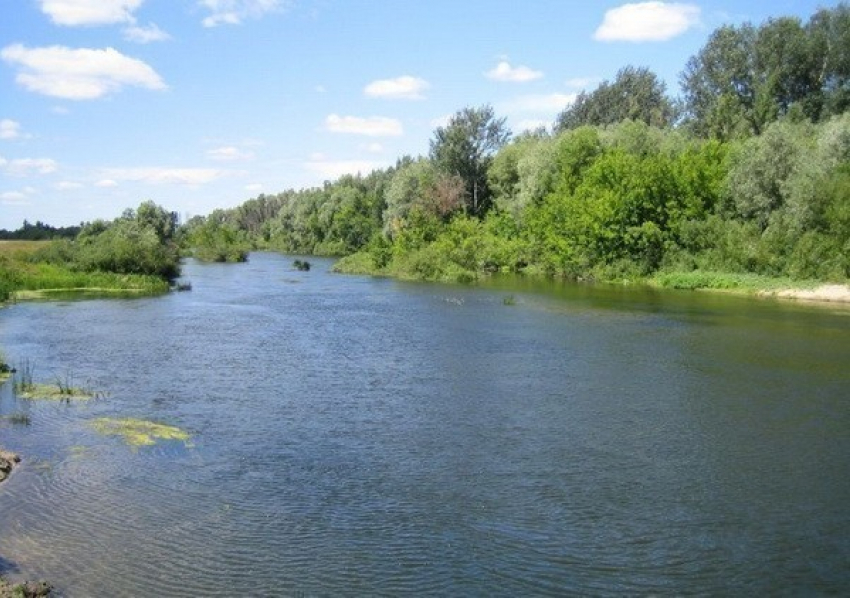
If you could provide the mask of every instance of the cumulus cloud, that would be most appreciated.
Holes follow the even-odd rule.
[[[336,133],[354,134],[374,137],[393,136],[399,136],[403,134],[403,128],[401,122],[395,119],[383,117],[370,117],[364,118],[352,116],[340,116],[336,114],[331,114],[325,119],[326,130]]]
[[[171,39],[171,35],[160,29],[155,23],[150,23],[146,26],[134,26],[126,28],[123,32],[125,39],[132,42],[144,44],[155,42],[164,41]]]
[[[20,190],[11,190],[0,193],[0,203],[7,205],[29,205],[30,203],[29,198],[37,192],[35,188],[28,186]]]
[[[17,139],[21,137],[21,127],[18,122],[10,119],[2,119],[0,122],[0,139],[7,140]]]
[[[700,22],[700,7],[693,4],[671,3],[652,1],[648,2],[626,4],[607,11],[601,24],[594,34],[594,39],[607,42],[616,41],[642,42],[649,41],[666,41],[683,33]]]
[[[95,186],[101,188],[110,188],[118,186],[118,184],[115,180],[109,179],[101,179],[95,183]]]
[[[382,167],[381,163],[370,161],[348,160],[328,160],[320,155],[313,155],[310,160],[304,163],[304,167],[309,171],[322,177],[323,180],[333,180],[347,174],[353,175],[358,173],[365,174]]]
[[[134,23],[133,12],[141,6],[144,0],[39,0],[42,12],[48,15],[55,24],[66,26],[78,26],[101,25],[120,23]]]
[[[534,70],[526,66],[522,66],[512,67],[508,61],[501,61],[491,70],[485,73],[488,78],[495,81],[521,83],[539,79],[544,76],[543,72]]]
[[[249,18],[259,18],[268,13],[284,10],[291,4],[288,0],[200,0],[199,5],[210,12],[209,16],[205,17],[202,22],[204,27],[215,27],[221,25],[237,25]]]
[[[0,156],[0,171],[8,175],[22,177],[29,176],[35,174],[43,175],[52,173],[56,171],[58,166],[55,160],[47,158],[25,158],[8,160]]]
[[[197,186],[209,183],[232,173],[217,169],[195,168],[136,167],[134,168],[124,168],[108,169],[104,171],[104,178],[96,185],[101,187],[114,186],[105,184],[107,180],[113,182],[122,181],[139,182],[151,184],[175,184],[189,186]]]
[[[206,153],[209,159],[220,161],[242,161],[254,159],[254,153],[234,146],[225,146],[208,150]]]
[[[0,54],[3,60],[19,69],[15,80],[27,90],[49,96],[72,100],[84,100],[95,99],[120,90],[127,85],[155,90],[166,89],[166,85],[155,71],[144,62],[124,55],[112,48],[100,49],[74,49],[62,46],[54,46],[38,48],[28,48],[20,44],[14,44],[3,49]]]
[[[426,80],[411,76],[406,75],[393,79],[377,80],[367,85],[364,90],[365,95],[370,97],[390,99],[421,100],[425,98],[424,92],[431,86]]]

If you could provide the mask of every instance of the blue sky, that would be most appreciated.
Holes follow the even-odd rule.
[[[650,67],[678,95],[678,74],[715,28],[725,23],[760,22],[771,16],[796,15],[806,20],[818,7],[838,4],[811,0],[656,2],[545,0],[214,0],[2,0],[0,7],[0,228],[17,229],[25,219],[63,226],[117,215],[149,198],[184,217],[237,205],[256,195],[321,184],[340,175],[390,165],[402,154],[426,154],[433,130],[458,109],[490,103],[515,132],[552,121],[582,88],[591,89],[626,65]]]

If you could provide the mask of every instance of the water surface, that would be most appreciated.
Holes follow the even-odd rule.
[[[10,361],[30,360],[39,379],[71,378],[108,394],[106,399],[71,405],[17,401],[8,383],[0,389],[0,415],[24,411],[32,418],[29,428],[0,423],[0,444],[24,454],[26,462],[0,490],[0,566],[10,577],[49,578],[66,596],[407,595],[835,594],[845,592],[850,578],[850,311],[722,296],[498,279],[475,289],[329,274],[329,261],[313,259],[311,272],[296,272],[287,256],[253,254],[248,265],[186,265],[193,291],[143,299],[18,304],[0,312],[0,343]],[[92,431],[90,421],[100,416],[145,418],[179,426],[194,434],[189,446],[174,442],[133,449]]]

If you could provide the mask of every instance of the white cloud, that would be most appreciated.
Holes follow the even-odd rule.
[[[104,25],[118,23],[134,23],[133,12],[141,6],[144,0],[39,0],[42,12],[48,15],[55,24],[69,26]]]
[[[95,183],[95,186],[101,188],[110,188],[118,186],[118,184],[115,180],[109,179],[101,179]]]
[[[360,146],[361,150],[371,153],[380,153],[384,151],[383,145],[377,142],[371,142],[373,143],[364,144]]]
[[[16,139],[21,137],[20,124],[14,120],[6,119],[2,119],[0,122],[0,139],[9,140]]]
[[[54,188],[61,191],[73,190],[78,189],[84,187],[81,183],[69,181],[60,181],[54,185]]]
[[[29,198],[37,192],[35,188],[28,186],[20,190],[8,191],[0,193],[0,203],[7,205],[29,205],[30,203]]]
[[[171,36],[166,32],[162,30],[154,23],[150,23],[146,26],[134,26],[126,28],[123,32],[125,39],[132,42],[144,44],[161,41],[171,40]]]
[[[491,70],[485,73],[488,78],[496,81],[505,82],[514,82],[518,83],[527,82],[541,78],[544,76],[543,72],[534,70],[526,66],[521,66],[513,67],[506,61],[501,61]]]
[[[317,85],[314,89],[315,92],[323,94],[327,92],[327,90],[325,86],[321,85]]]
[[[569,105],[574,102],[577,94],[551,93],[553,94],[531,95],[527,95],[518,97],[500,104],[500,108],[504,112],[514,113],[518,112],[547,113],[559,112]]]
[[[190,186],[197,186],[209,183],[232,173],[231,172],[217,169],[193,168],[136,167],[134,168],[124,168],[108,169],[103,172],[104,178],[114,182],[119,181],[141,182],[151,184],[174,184]],[[113,185],[106,185],[104,179],[97,184],[102,187]]]
[[[234,146],[225,146],[222,147],[211,149],[206,152],[208,158],[213,160],[222,161],[242,161],[254,159],[254,153],[249,151],[243,150]]]
[[[266,14],[286,9],[291,3],[287,0],[199,0],[199,5],[212,13],[202,20],[203,27],[214,27],[225,24],[234,25],[241,24],[246,18],[259,18]]]
[[[367,85],[364,90],[365,95],[378,98],[393,99],[420,100],[425,98],[424,93],[431,86],[428,82],[420,78],[405,75],[394,79],[377,80]]]
[[[640,3],[626,4],[606,12],[602,23],[595,33],[593,38],[599,41],[626,41],[633,42],[656,41],[666,41],[681,34],[699,23],[701,12],[699,7],[693,4],[671,3],[652,1]]]
[[[251,183],[253,184],[249,184],[244,187],[246,191],[253,192],[261,192],[264,187],[262,184],[258,183]]]
[[[50,96],[73,100],[95,99],[118,91],[125,86],[134,86],[157,90],[165,89],[166,85],[155,71],[144,62],[124,55],[112,48],[101,49],[74,49],[61,46],[55,46],[29,49],[19,43],[2,49],[0,55],[6,62],[19,67],[20,71],[16,78],[17,82],[30,91]]]
[[[309,162],[304,163],[304,167],[309,171],[321,176],[323,180],[333,180],[347,174],[366,174],[383,166],[381,163],[370,161],[344,160],[338,161],[327,160],[320,156],[314,155]]]
[[[340,116],[336,114],[331,114],[326,119],[325,123],[327,130],[336,133],[354,134],[374,137],[391,136],[398,136],[403,134],[403,128],[401,122],[395,119],[383,117],[371,117],[365,118],[350,116]]]
[[[34,174],[51,174],[57,170],[57,164],[54,159],[42,158],[25,158],[8,160],[0,156],[0,171],[11,176],[25,177]]]

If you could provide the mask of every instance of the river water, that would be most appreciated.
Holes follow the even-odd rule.
[[[30,426],[0,421],[0,444],[25,456],[25,462],[0,489],[0,570],[12,579],[46,578],[65,596],[566,595],[784,595],[845,593],[850,585],[850,310],[713,295],[498,279],[477,287],[434,285],[330,274],[330,261],[314,259],[311,272],[294,271],[291,257],[259,253],[244,265],[185,265],[193,291],[152,298],[24,303],[0,311],[0,344],[12,364],[28,360],[40,380],[71,379],[107,395],[89,403],[30,402],[14,398],[10,382],[0,388],[0,415],[26,412]],[[145,418],[178,426],[193,434],[190,444],[172,441],[134,449],[94,431],[90,421],[101,416]]]

